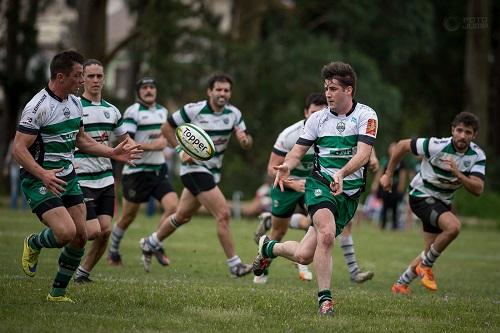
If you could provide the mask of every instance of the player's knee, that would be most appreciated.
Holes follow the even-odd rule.
[[[56,230],[54,230],[54,235],[57,240],[59,245],[63,246],[73,241],[76,235],[76,228],[73,226],[69,226]]]
[[[324,233],[321,233],[318,238],[318,245],[324,248],[330,248],[332,247],[334,243],[335,235],[333,232],[328,232]]]
[[[459,223],[458,223],[451,226],[447,229],[447,233],[452,237],[455,238],[459,235],[461,227]]]
[[[216,214],[216,220],[221,224],[228,224],[230,219],[230,212],[228,208],[223,208],[225,209],[221,209],[221,211]]]

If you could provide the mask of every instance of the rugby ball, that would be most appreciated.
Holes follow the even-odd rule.
[[[209,135],[201,128],[193,124],[189,123],[185,123],[177,127],[175,132],[177,140],[180,145],[187,154],[193,158],[199,160],[203,160],[203,161],[211,159],[215,153],[215,147],[213,142]]]

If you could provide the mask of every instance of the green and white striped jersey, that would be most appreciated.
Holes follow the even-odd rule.
[[[126,133],[121,114],[117,108],[103,99],[99,103],[91,101],[82,96],[80,99],[83,109],[83,121],[85,132],[95,140],[100,143],[110,146],[109,137],[112,132],[116,136],[120,136]],[[76,170],[79,180],[81,186],[92,188],[102,188],[110,185],[114,183],[111,161],[109,158],[96,156],[91,154],[85,154],[77,149],[75,153],[75,165],[79,167]]]
[[[464,153],[460,153],[456,151],[452,143],[452,137],[446,138],[432,138],[424,138],[412,139],[410,144],[412,152],[423,157],[420,170],[412,180],[409,187],[409,195],[417,197],[433,197],[442,201],[447,204],[451,204],[455,191],[461,187],[462,183],[449,171],[447,166],[443,161],[448,159],[453,159],[456,163],[459,170],[466,176],[473,175],[484,180],[485,176],[486,156],[483,150],[476,144],[471,142],[468,150]]]
[[[273,147],[273,153],[285,157],[287,153],[291,150],[299,138],[304,129],[306,119],[299,121],[283,130],[279,135]],[[291,170],[291,177],[296,178],[304,179],[311,174],[314,164],[314,149],[311,147],[306,153],[302,159],[300,164],[295,168]]]
[[[145,106],[144,104],[137,102],[126,109],[123,117],[126,131],[132,136],[137,143],[150,143],[161,136],[161,126],[167,120],[168,112],[166,108],[158,104],[152,107]],[[162,150],[156,151],[143,151],[142,158],[134,161],[135,166],[125,165],[123,172],[124,175],[140,172],[158,172],[165,164],[165,157]]]
[[[308,119],[305,125],[304,130],[296,144],[311,146],[314,144],[315,156],[313,177],[315,173],[323,177],[330,183],[334,174],[348,163],[349,160],[356,154],[358,141],[371,145],[375,143],[378,125],[378,119],[374,110],[368,106],[353,101],[353,107],[351,111],[344,115],[339,115],[331,111],[328,107],[320,111],[313,113]],[[359,194],[365,186],[365,168],[363,167],[344,178],[343,189],[346,195],[351,196]]]
[[[216,152],[214,157],[207,161],[200,161],[196,160],[190,164],[182,164],[180,170],[180,175],[196,172],[203,172],[212,174],[216,183],[220,182],[223,157],[232,133],[237,128],[245,131],[246,127],[240,110],[234,106],[227,104],[221,112],[213,112],[207,100],[198,102],[187,104],[178,110],[169,117],[169,122],[174,128],[184,123],[192,123],[204,129],[214,142]]]
[[[75,150],[76,138],[81,126],[83,126],[82,119],[82,107],[79,99],[75,96],[70,94],[67,99],[63,100],[57,96],[47,87],[39,92],[31,99],[23,110],[19,125],[17,130],[22,133],[38,136],[29,149],[31,154],[37,163],[45,169],[57,169],[62,167],[65,169],[56,175],[61,177],[68,175],[74,170],[73,163],[73,155]],[[21,168],[21,177],[34,177],[25,170]]]

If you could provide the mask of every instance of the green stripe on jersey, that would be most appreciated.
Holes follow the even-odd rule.
[[[184,121],[184,122],[189,123],[190,121],[190,120],[183,106],[180,110],[180,114]]]
[[[231,134],[233,130],[231,129],[227,129],[229,130],[205,130],[205,131],[209,136],[222,135],[227,135]]]
[[[112,131],[114,128],[114,124],[110,123],[92,123],[90,124],[84,124],[84,127],[85,131],[89,132],[92,131],[100,131],[98,130],[105,131]]]
[[[305,170],[293,169],[292,171],[291,169],[290,175],[303,178],[309,176],[311,174],[311,170]]]
[[[85,153],[78,151],[77,150],[74,154],[74,157],[77,158],[99,158],[99,156],[91,154]]]
[[[57,161],[43,161],[43,168],[46,169],[56,169],[63,168],[67,169],[67,165],[68,167],[71,163],[71,161],[69,160],[61,160]]]
[[[425,180],[423,180],[424,187],[425,187],[433,191],[442,193],[447,194],[449,194],[455,192],[456,188],[454,189],[446,189],[438,187]]]
[[[160,123],[156,124],[141,125],[137,126],[137,130],[143,131],[150,130],[155,130],[160,129],[162,124]]]
[[[317,139],[317,145],[321,147],[327,147],[346,148],[353,147],[357,145],[358,139],[358,135],[352,135],[348,136],[329,136],[321,137]]]
[[[450,171],[446,170],[443,169],[439,167],[432,164],[432,163],[428,163],[431,165],[434,172],[439,175],[450,178],[454,177],[452,173]]]
[[[113,170],[105,170],[103,171],[94,173],[90,173],[78,174],[78,179],[81,180],[97,180],[112,176],[113,176],[112,171]]]
[[[429,148],[429,139],[425,139],[423,143],[423,148],[425,156],[428,158],[430,157]]]
[[[164,164],[157,165],[153,164],[138,164],[140,165],[130,166],[129,164],[128,168],[135,170],[139,169],[149,171],[158,171],[161,169]]]
[[[325,168],[331,169],[332,168],[336,169],[340,169],[346,165],[348,163],[349,159],[345,158],[333,157],[321,157],[320,155],[319,160],[320,165],[324,167]]]
[[[124,121],[124,123],[132,124],[136,125],[137,123],[134,119],[130,118],[125,118]]]
[[[72,141],[62,142],[49,142],[44,145],[44,148],[47,153],[72,153],[75,148],[75,140],[70,140]]]
[[[79,117],[75,118],[64,121],[56,124],[45,126],[41,128],[40,129],[41,133],[50,135],[54,135],[63,134],[74,131],[74,130],[78,130],[80,127],[81,118]]]
[[[208,114],[213,115],[228,114],[232,113],[232,111],[226,108],[223,109],[222,113],[216,113],[207,106],[205,106],[200,112],[199,114]]]

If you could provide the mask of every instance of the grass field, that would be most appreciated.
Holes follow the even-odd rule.
[[[31,213],[14,213],[4,208],[0,212],[0,332],[328,332],[500,332],[500,231],[493,228],[465,228],[459,237],[439,260],[435,268],[439,289],[436,293],[426,292],[416,280],[412,286],[413,294],[409,297],[400,297],[390,294],[390,286],[412,258],[418,253],[422,242],[417,230],[410,232],[382,232],[367,223],[353,229],[358,261],[364,267],[375,271],[375,279],[363,285],[351,284],[339,247],[334,250],[333,294],[337,304],[335,318],[318,318],[316,311],[316,282],[301,282],[293,265],[282,258],[273,263],[269,283],[265,285],[253,285],[251,275],[240,279],[230,279],[224,256],[216,238],[213,219],[206,217],[196,217],[165,243],[172,265],[164,269],[155,262],[151,273],[146,274],[141,267],[138,239],[149,233],[156,225],[158,218],[149,219],[143,216],[132,225],[122,242],[123,268],[110,267],[102,260],[91,274],[96,283],[83,286],[70,284],[69,294],[77,304],[48,304],[45,299],[55,273],[58,250],[44,250],[40,258],[36,278],[25,277],[20,266],[23,239],[27,234],[40,230],[42,226]],[[256,247],[251,238],[256,221],[237,220],[232,223],[238,254],[248,263],[254,258]],[[289,238],[300,238],[302,233],[290,231]]]

